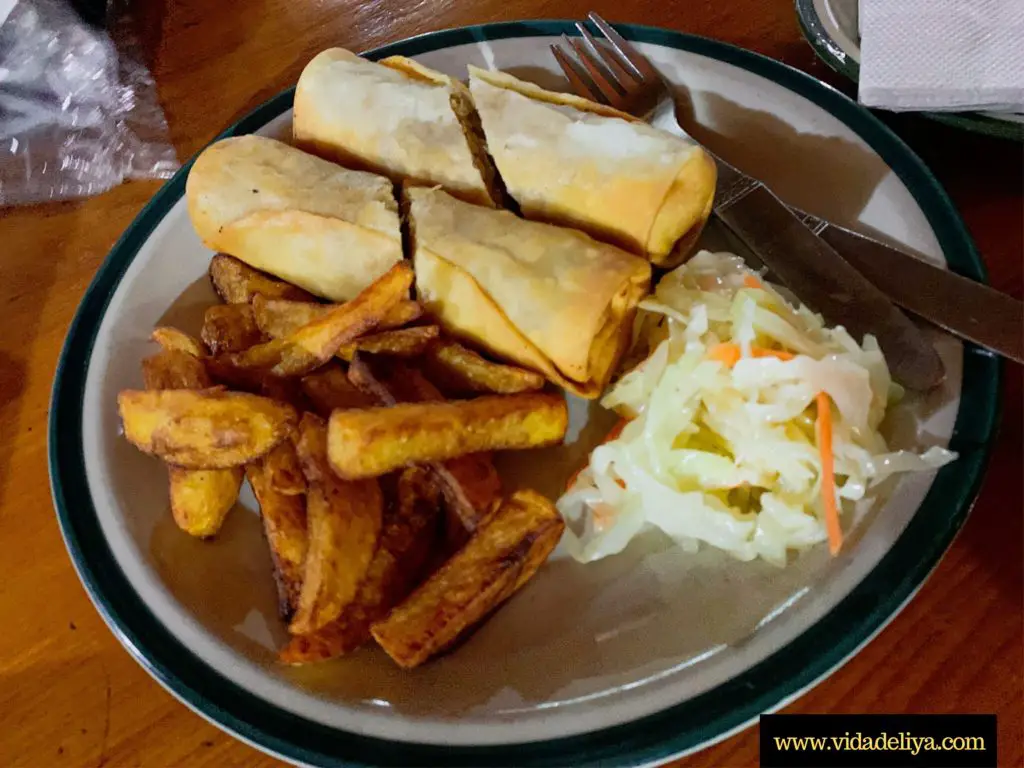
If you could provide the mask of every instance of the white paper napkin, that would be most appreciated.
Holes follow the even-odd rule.
[[[894,110],[962,111],[980,109],[1015,112],[1024,111],[1024,0],[860,0],[861,55],[859,97],[864,105]]]

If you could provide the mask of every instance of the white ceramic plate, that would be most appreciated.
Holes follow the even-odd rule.
[[[948,337],[935,337],[949,374],[944,387],[894,413],[890,429],[897,445],[950,444],[962,457],[942,472],[905,478],[863,515],[841,556],[832,560],[823,548],[804,554],[783,571],[760,563],[741,564],[710,551],[687,557],[652,535],[620,555],[585,567],[558,556],[460,650],[413,672],[400,672],[375,648],[320,666],[296,670],[275,664],[274,653],[286,634],[277,616],[269,558],[248,491],[215,542],[196,542],[176,529],[167,510],[165,468],[128,445],[120,435],[114,397],[119,389],[140,386],[139,360],[152,349],[146,338],[154,325],[168,322],[196,332],[204,308],[216,300],[205,277],[210,256],[188,223],[183,196],[186,167],[160,191],[118,242],[90,287],[68,334],[54,389],[49,429],[53,498],[69,550],[88,592],[116,635],[149,671],[184,703],[241,738],[292,761],[318,765],[543,765],[644,764],[694,749],[741,727],[824,677],[872,637],[918,589],[964,520],[980,480],[998,404],[998,363]],[[979,258],[954,208],[920,161],[869,113],[809,76],[731,46],[662,30],[622,26],[667,76],[690,87],[693,134],[804,209],[900,243],[974,278],[983,278]],[[435,33],[379,49],[370,56],[402,54],[461,77],[467,64],[508,69],[546,84],[559,83],[547,45],[573,25],[549,21],[497,24]],[[577,400],[567,448],[505,458],[508,477],[555,493],[605,426]],[[292,93],[286,91],[226,132],[287,135]]]
[[[805,37],[826,64],[855,82],[859,79],[860,57],[859,0],[795,0],[797,14]],[[1020,141],[1024,140],[1024,115],[1005,112],[921,112],[927,117],[968,131]]]

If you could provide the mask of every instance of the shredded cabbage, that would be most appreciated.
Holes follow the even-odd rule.
[[[653,351],[614,385],[601,403],[630,420],[616,438],[598,447],[557,506],[569,525],[564,541],[572,557],[585,563],[622,551],[636,534],[653,525],[671,537],[686,551],[695,552],[702,541],[747,562],[758,557],[785,566],[789,551],[805,549],[827,539],[821,495],[821,456],[815,440],[815,398],[824,391],[834,404],[832,448],[838,499],[856,501],[871,487],[894,473],[935,469],[957,458],[953,452],[935,446],[921,453],[890,451],[878,430],[889,404],[902,397],[873,336],[858,344],[842,327],[827,328],[821,317],[802,306],[795,307],[733,254],[702,252],[662,278],[653,295],[640,304],[638,348]],[[723,343],[739,349],[739,359],[731,366],[709,353]]]

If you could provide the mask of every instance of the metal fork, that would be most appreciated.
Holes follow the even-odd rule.
[[[946,330],[1017,361],[1024,362],[1024,304],[989,287],[957,275],[890,246],[791,207],[790,212],[824,242],[835,258],[827,260],[827,267],[837,272],[836,277],[854,280],[855,291],[884,292],[893,302]],[[576,23],[580,39],[563,35],[563,43],[550,48],[576,94],[613,107],[693,141],[678,122],[675,100],[667,83],[652,64],[595,12],[587,16],[604,38],[602,45],[583,23]],[[719,180],[714,212],[738,238],[802,299],[814,307],[821,286],[809,286],[798,272],[811,265],[794,253],[764,255],[765,249],[749,241],[749,233],[737,232],[729,208],[763,185],[705,148],[717,163]],[[941,377],[941,368],[930,346],[920,338],[926,348],[925,359],[912,353],[910,371],[901,361],[908,341],[914,340],[900,322],[895,345],[888,344],[898,355],[890,363],[924,387]],[[881,317],[854,318],[869,321],[876,329],[882,322]],[[829,317],[832,322],[843,322],[846,318]],[[787,224],[776,215],[772,220]]]

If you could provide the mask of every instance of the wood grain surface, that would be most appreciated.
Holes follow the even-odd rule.
[[[0,766],[253,767],[281,764],[221,732],[184,707],[149,677],[113,637],[87,599],[64,549],[52,509],[46,467],[47,402],[60,346],[77,303],[109,248],[159,185],[133,182],[91,200],[0,211],[0,308],[4,330],[0,342],[0,616]],[[322,48],[338,44],[361,50],[419,33],[464,24],[513,19],[581,17],[592,7],[611,20],[652,24],[716,38],[780,59],[850,92],[850,88],[818,61],[800,35],[791,0],[635,0],[626,3],[573,0],[384,0],[250,0],[244,4],[203,0],[146,0],[141,20],[152,68],[178,154],[187,158],[242,113],[294,82],[303,64]],[[1000,766],[1024,766],[1022,654],[1022,400],[1020,368],[1007,369],[1003,426],[981,494],[967,526],[918,596],[853,661],[784,710],[793,713],[979,712],[999,714]],[[926,160],[962,212],[998,288],[1020,296],[1022,251],[1022,146],[965,134],[914,116],[885,119]],[[754,766],[759,760],[755,727],[678,763],[687,766]]]

